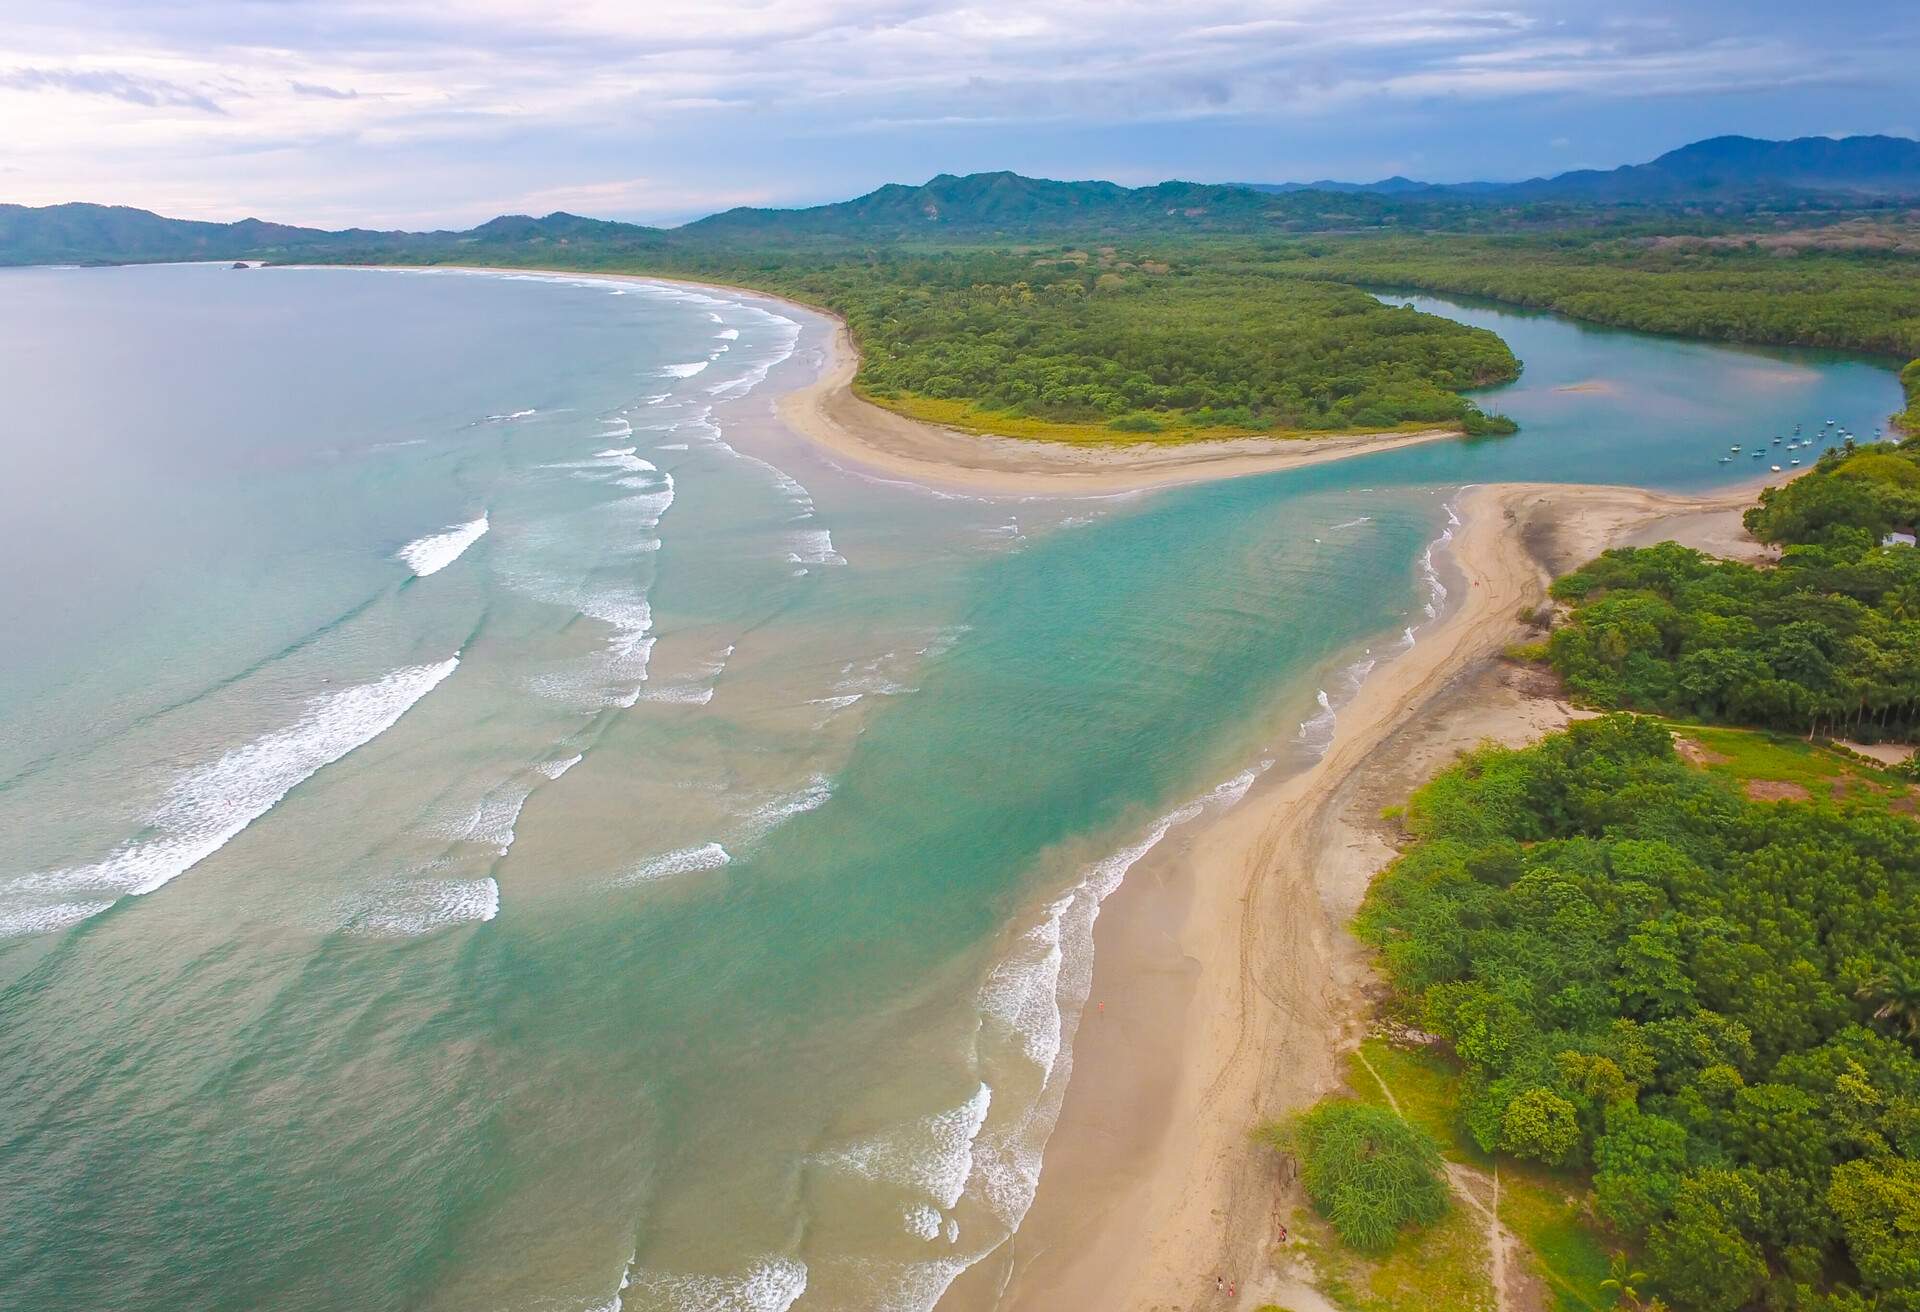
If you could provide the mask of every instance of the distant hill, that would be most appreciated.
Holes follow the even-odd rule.
[[[1103,181],[1056,181],[1003,172],[938,176],[919,186],[891,184],[849,201],[800,209],[739,208],[671,230],[556,213],[540,217],[505,215],[460,232],[330,231],[246,219],[229,224],[167,218],[143,210],[76,203],[37,208],[0,204],[0,264],[103,263],[206,259],[414,260],[448,262],[462,258],[592,265],[633,257],[753,245],[1081,237],[1146,233],[1279,233],[1404,228],[1485,228],[1599,215],[1609,206],[1848,204],[1920,197],[1920,141],[1881,136],[1770,141],[1724,136],[1682,147],[1649,163],[1509,184],[1473,183],[1438,186],[1398,176],[1371,183],[1206,184],[1174,181],[1134,189]]]
[[[610,253],[656,249],[666,242],[665,230],[556,213],[540,218],[516,215],[500,216],[465,232],[410,232],[361,229],[329,230],[274,224],[251,218],[229,223],[174,219],[131,207],[70,203],[37,208],[0,203],[0,265],[67,263],[122,263],[232,259],[369,258],[427,255],[454,257],[462,250],[477,254],[510,250],[534,250],[583,246]]]
[[[1475,198],[1498,202],[1562,201],[1595,204],[1654,204],[1795,198],[1920,199],[1920,141],[1889,136],[1813,137],[1776,141],[1723,135],[1682,146],[1647,163],[1606,170],[1582,170],[1512,183],[1432,184],[1396,176],[1368,184],[1324,180],[1307,183],[1246,184],[1255,190],[1280,194],[1308,191],[1362,193],[1417,198]]]
[[[1318,227],[1379,224],[1389,208],[1372,197],[1348,198],[1323,194],[1283,196],[1236,184],[1202,184],[1174,181],[1130,189],[1110,182],[1041,180],[1003,171],[960,176],[942,174],[919,186],[891,184],[852,200],[803,209],[734,209],[688,224],[681,232],[692,238],[757,239],[807,237],[909,237],[917,235],[1011,235],[1074,231],[1260,231],[1300,224]]]
[[[1814,137],[1772,142],[1740,136],[1721,136],[1683,146],[1648,163],[1606,171],[1586,170],[1515,184],[1503,190],[1512,197],[1648,203],[1800,193],[1880,199],[1920,197],[1920,141],[1886,136]]]

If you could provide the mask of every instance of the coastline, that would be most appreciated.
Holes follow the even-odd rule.
[[[1519,746],[1582,714],[1555,697],[1550,681],[1498,659],[1503,646],[1524,634],[1518,611],[1542,603],[1550,579],[1609,548],[1672,538],[1706,550],[1761,559],[1765,551],[1742,536],[1738,515],[1759,488],[1784,474],[1699,498],[1595,485],[1503,484],[1474,487],[1463,494],[1451,560],[1464,579],[1458,602],[1405,653],[1375,670],[1339,714],[1332,742],[1317,764],[1263,788],[1198,832],[1171,867],[1139,872],[1111,897],[1097,929],[1092,996],[1106,1005],[1078,1031],[1075,1067],[1032,1210],[1012,1240],[995,1308],[1253,1308],[1272,1301],[1307,1312],[1329,1306],[1300,1276],[1273,1262],[1283,1196],[1276,1159],[1249,1146],[1254,1127],[1304,1107],[1339,1086],[1343,1053],[1362,1036],[1370,976],[1365,952],[1345,928],[1374,875],[1396,856],[1393,833],[1378,815],[1468,749],[1488,739]],[[1237,1300],[1213,1292],[1214,1274],[1237,1281]]]
[[[1466,436],[1458,429],[1304,438],[1240,438],[1162,446],[1143,443],[1088,447],[1030,439],[973,434],[912,419],[862,399],[851,387],[859,360],[844,319],[828,309],[741,284],[649,274],[483,265],[306,266],[311,267],[369,267],[404,271],[443,270],[658,283],[758,297],[822,321],[828,326],[825,360],[815,378],[781,394],[776,404],[781,419],[798,435],[860,471],[988,497],[1108,495],[1274,472]]]

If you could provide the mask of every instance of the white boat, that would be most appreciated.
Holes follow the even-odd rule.
[[[1771,472],[1781,472],[1781,466],[1776,464],[1771,466],[1770,465]]]

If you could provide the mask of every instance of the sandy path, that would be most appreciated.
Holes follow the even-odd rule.
[[[1477,487],[1462,495],[1453,555],[1467,582],[1454,609],[1403,655],[1377,669],[1338,718],[1333,744],[1313,768],[1256,793],[1196,836],[1178,873],[1185,896],[1123,886],[1101,921],[1094,990],[1102,998],[1124,993],[1138,964],[1108,944],[1141,931],[1136,914],[1165,918],[1154,930],[1184,966],[1184,1004],[1158,1033],[1111,1038],[1085,1026],[1055,1143],[1068,1149],[1059,1162],[1051,1145],[1034,1209],[1021,1230],[996,1307],[1208,1310],[1231,1305],[1212,1290],[1214,1273],[1238,1280],[1243,1296],[1232,1305],[1253,1307],[1290,1278],[1272,1266],[1279,1160],[1248,1142],[1253,1127],[1311,1103],[1340,1084],[1340,1052],[1358,1037],[1368,976],[1363,954],[1344,928],[1372,877],[1394,854],[1376,814],[1479,740],[1526,742],[1568,721],[1568,708],[1498,684],[1517,675],[1490,658],[1526,632],[1517,614],[1542,602],[1549,579],[1612,545],[1673,536],[1702,548],[1739,546],[1738,514],[1755,488],[1695,500],[1627,488],[1512,484]],[[1112,1091],[1143,1083],[1142,1069],[1157,1072],[1167,1088],[1156,1098],[1128,1100]],[[1119,1151],[1132,1158],[1124,1168],[1107,1159]],[[1153,1118],[1151,1125],[1127,1124],[1128,1114]]]

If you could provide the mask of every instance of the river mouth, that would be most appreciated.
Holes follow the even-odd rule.
[[[1425,300],[1488,319],[1527,364],[1520,382],[1484,395],[1523,431],[1137,498],[1078,501],[940,496],[839,470],[778,425],[770,398],[811,376],[828,325],[751,297],[573,279],[325,270],[9,271],[0,333],[48,340],[58,369],[5,376],[35,446],[41,504],[6,504],[12,558],[34,563],[0,593],[21,643],[0,667],[0,892],[24,918],[0,945],[2,1112],[22,1131],[0,1163],[0,1270],[29,1304],[357,1307],[650,1307],[924,1307],[1020,1222],[1070,1055],[1093,898],[1111,877],[1146,878],[1179,846],[1187,808],[1229,809],[1253,780],[1284,774],[1344,673],[1422,624],[1435,597],[1423,563],[1460,483],[1533,478],[1704,488],[1724,476],[1709,453],[1792,409],[1867,425],[1898,393],[1879,366],[1681,345]],[[141,414],[89,401],[108,346]],[[1814,372],[1760,387],[1753,368]]]

